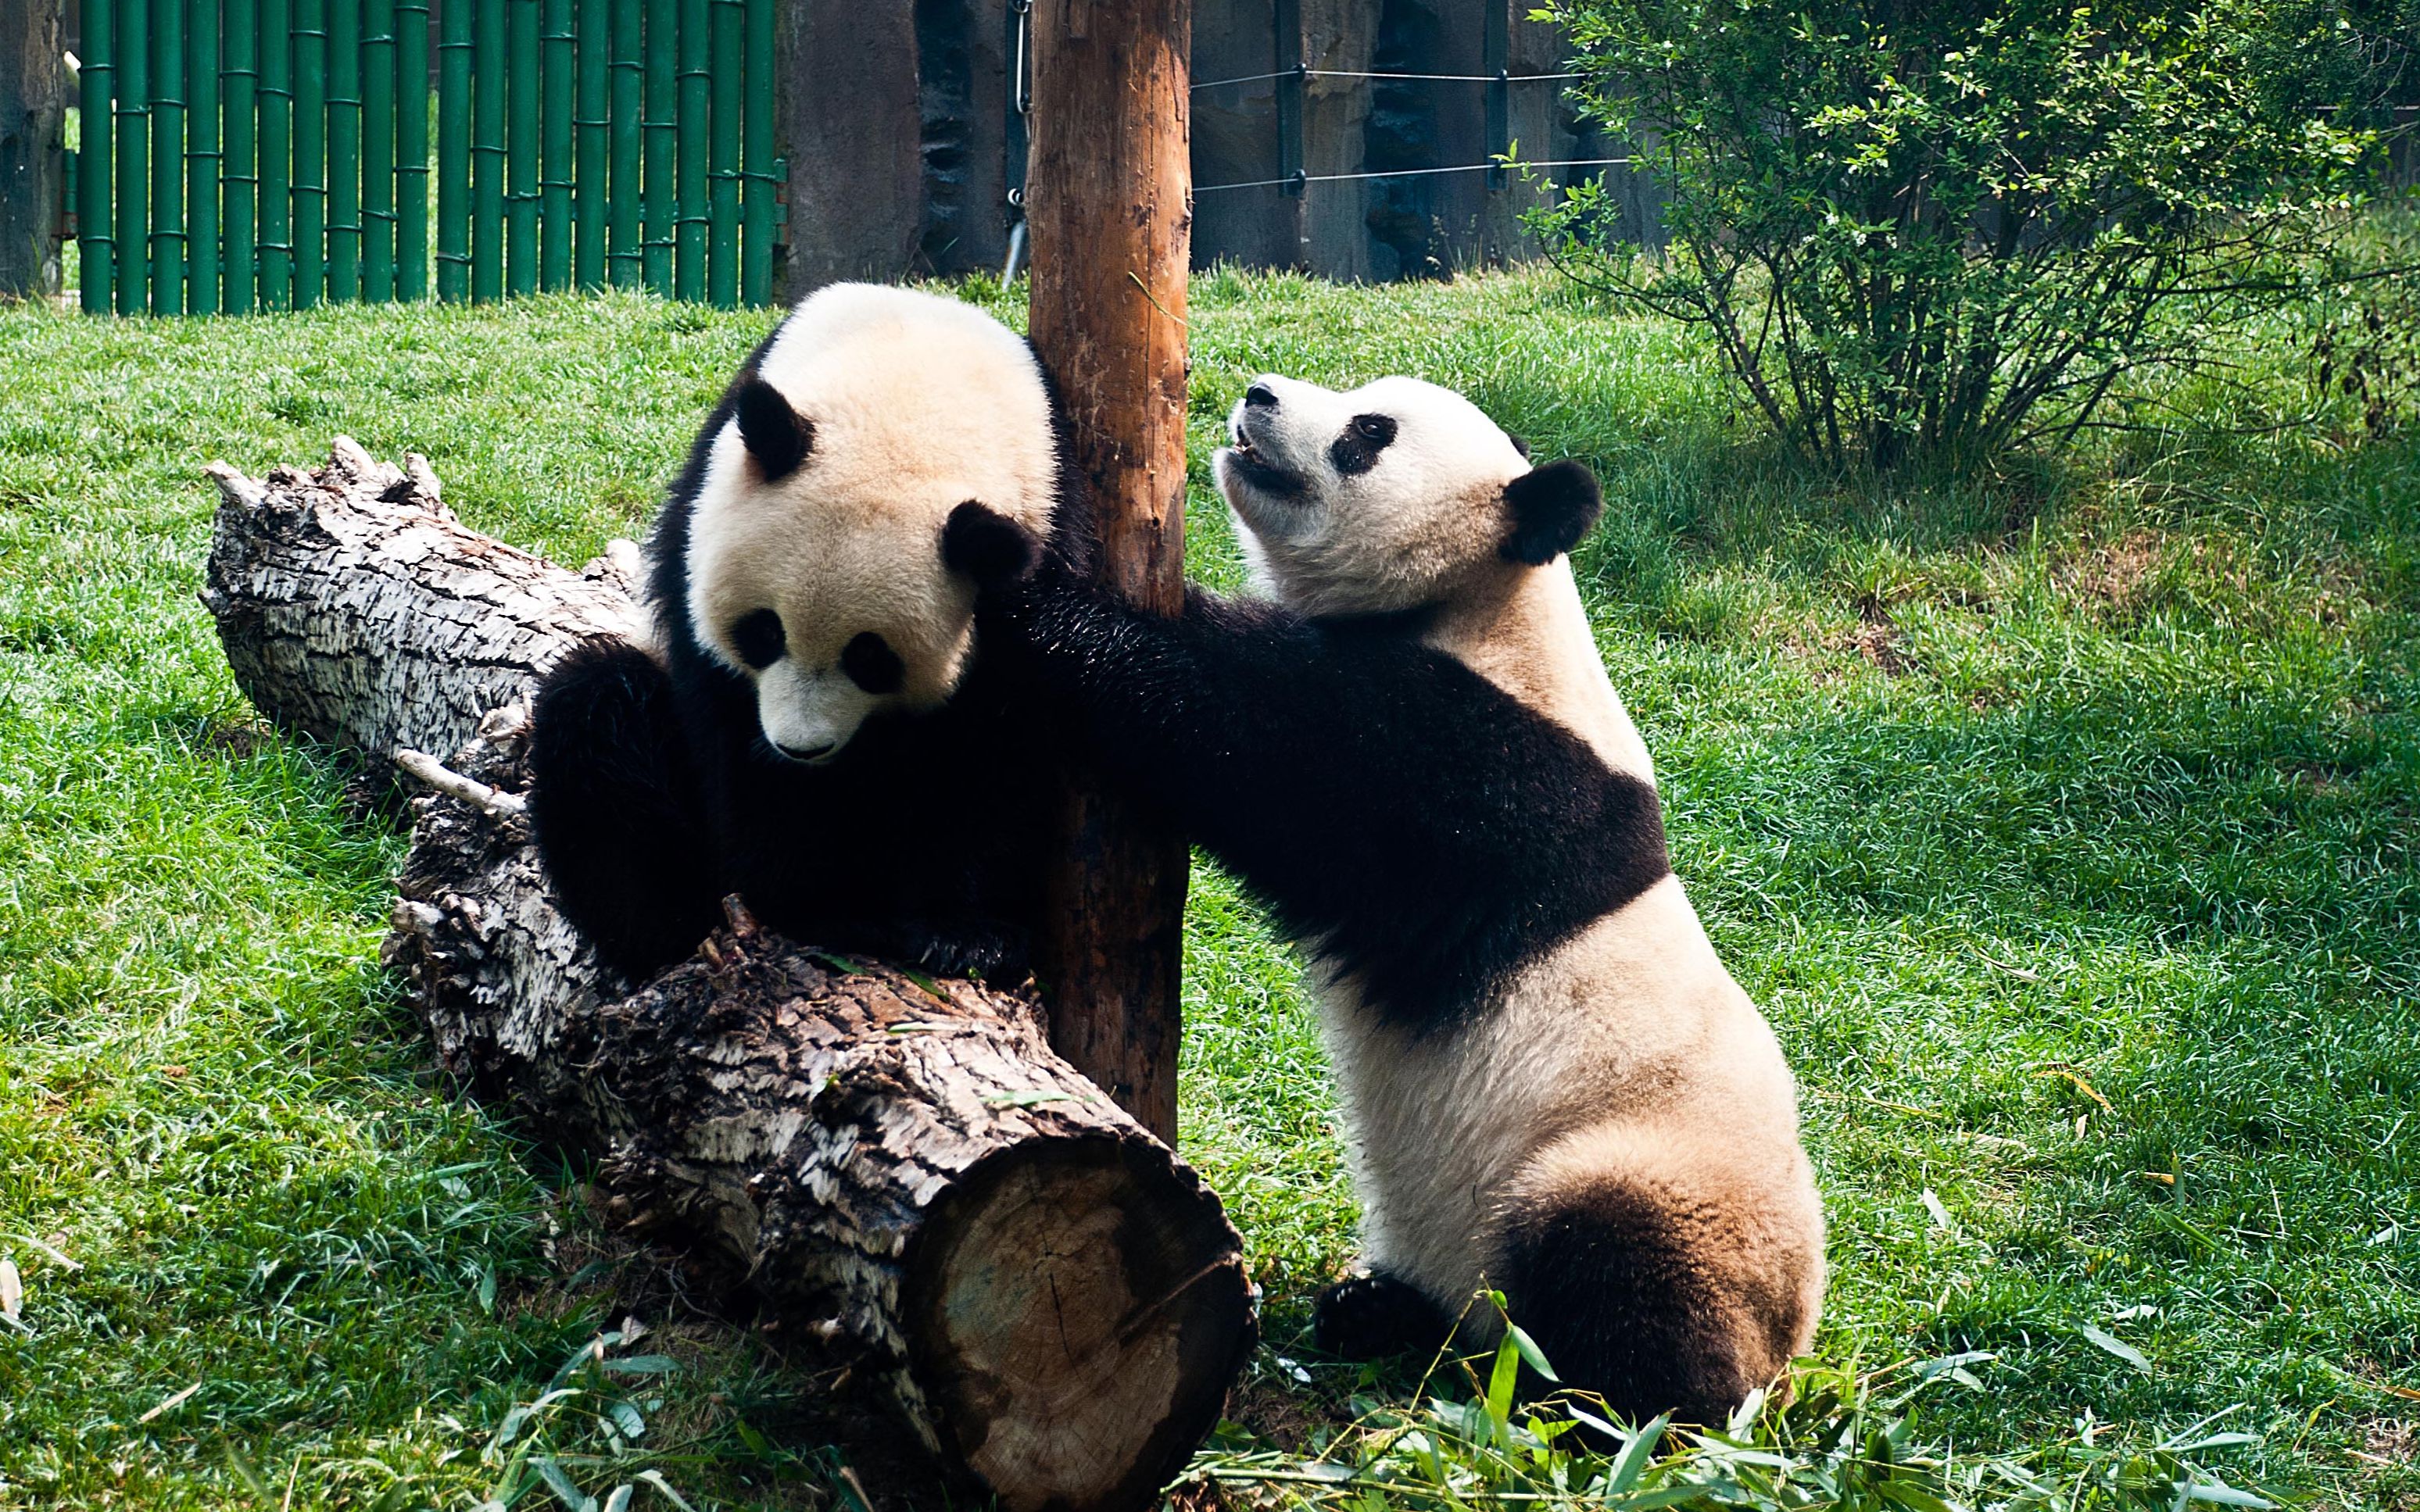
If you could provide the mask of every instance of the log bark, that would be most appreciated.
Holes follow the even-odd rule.
[[[1032,22],[1035,110],[1027,200],[1033,255],[1030,333],[1065,404],[1075,457],[1095,508],[1100,579],[1138,606],[1167,615],[1182,609],[1187,361],[1186,301],[1190,224],[1188,144],[1190,0],[1036,0]],[[1182,923],[1189,856],[1183,837],[1110,792],[1083,786],[1067,795],[1051,891],[1057,923],[1040,952],[1052,993],[1053,1044],[1162,1138],[1175,1139]]]
[[[222,492],[205,594],[240,681],[261,709],[293,731],[400,760],[424,786],[384,958],[411,982],[443,1065],[555,1140],[596,1156],[611,1215],[637,1229],[682,1236],[743,1271],[765,1305],[856,1358],[931,1452],[1012,1509],[1144,1507],[1212,1426],[1252,1337],[1249,1293],[1234,1232],[1199,1177],[1053,1050],[1032,996],[845,959],[760,930],[739,903],[697,956],[631,992],[611,979],[550,903],[522,804],[528,687],[555,656],[584,637],[634,632],[626,550],[576,575],[466,530],[445,509],[425,462],[386,468],[340,437],[325,471],[276,470],[264,484],[214,466]]]

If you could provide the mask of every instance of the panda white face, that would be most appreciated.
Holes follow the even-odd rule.
[[[802,301],[735,394],[733,419],[715,439],[689,525],[687,613],[700,645],[753,682],[764,741],[779,755],[817,764],[838,757],[868,717],[887,708],[931,709],[955,690],[972,645],[973,604],[980,584],[1030,568],[1056,505],[1057,452],[1047,391],[1029,347],[998,322],[956,300],[875,285],[836,285]]]
[[[1288,605],[1311,614],[1381,612],[1423,605],[1450,594],[1473,572],[1500,564],[1514,522],[1506,486],[1530,470],[1521,448],[1466,397],[1419,379],[1392,376],[1343,393],[1299,380],[1265,374],[1253,381],[1229,419],[1232,444],[1214,457],[1214,471],[1257,575]]]

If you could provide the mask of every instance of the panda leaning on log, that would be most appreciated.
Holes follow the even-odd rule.
[[[611,966],[635,980],[691,953],[718,920],[720,897],[737,890],[767,923],[796,937],[954,974],[1018,975],[1037,916],[1053,762],[1032,702],[974,641],[976,592],[1026,575],[1041,552],[1083,549],[1079,491],[1063,487],[1061,420],[1044,372],[1027,342],[970,305],[921,292],[837,284],[800,302],[746,362],[698,434],[652,531],[644,592],[658,645],[590,644],[550,670],[534,701],[531,816],[558,903]]]
[[[1616,1412],[1714,1425],[1810,1342],[1824,1283],[1823,1212],[1799,1135],[1793,1082],[1770,1027],[1723,966],[1670,869],[1648,752],[1603,669],[1566,555],[1600,514],[1596,479],[1572,460],[1530,468],[1523,450],[1464,397],[1414,378],[1386,378],[1347,393],[1267,376],[1247,390],[1215,471],[1269,606],[1193,593],[1178,620],[1144,616],[1051,567],[985,601],[994,643],[1074,710],[1094,757],[1235,872],[1314,958],[1362,1208],[1366,1271],[1324,1291],[1315,1317],[1322,1347],[1354,1358],[1440,1346],[1481,1282],[1496,1286],[1566,1383],[1599,1393]],[[1498,1328],[1473,1307],[1466,1326],[1480,1343]]]

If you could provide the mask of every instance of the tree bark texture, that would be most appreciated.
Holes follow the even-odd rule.
[[[262,710],[295,731],[399,759],[426,785],[383,956],[412,983],[444,1065],[559,1142],[596,1156],[610,1214],[636,1229],[681,1235],[743,1270],[765,1305],[857,1359],[939,1459],[1013,1509],[1145,1507],[1211,1427],[1253,1335],[1237,1237],[1200,1178],[1054,1051],[1031,997],[845,959],[760,930],[739,902],[697,955],[630,993],[607,974],[550,903],[522,802],[528,687],[553,657],[584,637],[630,634],[640,621],[613,558],[575,575],[466,530],[445,510],[426,463],[386,468],[340,437],[325,471],[277,470],[262,484],[216,466],[222,495],[205,594],[240,681]]]
[[[1182,609],[1187,352],[1189,0],[1036,0],[1032,24],[1035,110],[1027,197],[1033,255],[1029,331],[1065,404],[1076,458],[1096,509],[1101,579],[1138,606],[1169,615]],[[1183,907],[1189,858],[1183,837],[1147,823],[1135,808],[1095,788],[1070,791],[1053,890],[1057,929],[1042,950],[1055,1046],[1163,1139],[1174,1139]]]
[[[63,130],[70,91],[61,34],[61,8],[56,0],[0,0],[0,297],[39,297],[56,293],[61,285],[60,216],[64,197],[65,167]]]

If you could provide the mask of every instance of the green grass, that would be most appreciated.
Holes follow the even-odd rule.
[[[1834,1230],[1824,1354],[1868,1364],[1982,1349],[1981,1388],[1928,1396],[1924,1433],[1990,1452],[2073,1436],[2082,1418],[2149,1439],[2217,1412],[2261,1441],[2219,1457],[2230,1475],[2307,1488],[2328,1505],[2420,1507],[2420,447],[2410,432],[2363,440],[2351,417],[2311,399],[2295,321],[2241,333],[2245,391],[2170,380],[2164,424],[1979,481],[1825,483],[1783,466],[1731,413],[1706,357],[1671,329],[1607,313],[1535,274],[1367,289],[1218,273],[1196,282],[1192,570],[1225,586],[1240,570],[1205,473],[1220,414],[1257,370],[1342,382],[1409,371],[1463,388],[1544,455],[1585,456],[1606,481],[1608,519],[1578,562],[1607,663],[1658,760],[1677,871],[1793,1058]],[[600,1239],[575,1183],[442,1084],[375,950],[400,838],[349,802],[345,764],[265,732],[234,687],[195,595],[212,501],[201,464],[306,461],[340,430],[382,455],[427,452],[467,521],[572,563],[641,525],[696,420],[767,318],[617,298],[186,322],[98,321],[38,308],[0,311],[0,1248],[24,1273],[23,1330],[0,1326],[0,1507],[466,1506],[490,1489],[489,1436],[588,1339],[636,1312],[680,1370],[636,1380],[649,1458],[688,1493],[741,1504],[830,1504],[844,1483],[813,1432],[814,1387],[780,1371],[778,1339],[697,1318],[659,1263]],[[1353,1251],[1332,1099],[1299,974],[1233,885],[1202,868],[1188,921],[1184,1144],[1229,1202],[1267,1292],[1267,1337],[1238,1414],[1263,1445],[1325,1443],[1348,1398],[1410,1385],[1307,1354],[1306,1299]],[[2140,1352],[2143,1369],[2092,1341],[2087,1326]]]

